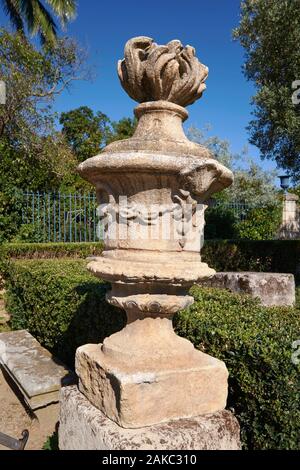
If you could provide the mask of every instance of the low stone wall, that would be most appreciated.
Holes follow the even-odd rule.
[[[253,297],[258,297],[263,305],[268,306],[293,306],[295,303],[295,283],[293,274],[277,273],[249,272],[220,272],[210,279],[200,284],[202,285],[227,289],[232,292],[249,294]]]

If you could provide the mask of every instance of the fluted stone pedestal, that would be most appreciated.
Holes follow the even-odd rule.
[[[60,414],[59,450],[173,450],[240,450],[239,426],[237,420],[230,411],[223,410],[213,414],[208,414],[188,419],[182,419],[136,429],[126,429],[119,426],[91,404],[80,392],[76,386],[71,386],[61,389],[60,401],[61,405]],[[156,407],[163,406],[157,402]]]

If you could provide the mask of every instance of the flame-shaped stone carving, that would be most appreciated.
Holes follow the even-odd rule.
[[[195,49],[188,45],[184,47],[179,40],[173,40],[165,45],[157,45],[151,38],[142,36],[130,39],[126,44],[124,52],[125,58],[118,62],[118,74],[123,87],[130,97],[140,103],[150,101],[164,100],[180,105],[184,107],[194,102],[201,97],[206,87],[204,83],[208,75],[208,68],[200,62],[195,55]]]

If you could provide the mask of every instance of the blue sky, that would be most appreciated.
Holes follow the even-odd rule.
[[[158,43],[163,44],[173,39],[180,39],[184,45],[189,44],[195,47],[197,56],[210,70],[207,82],[207,89],[201,99],[188,108],[190,116],[186,126],[193,125],[201,128],[209,123],[212,127],[211,134],[230,141],[233,151],[238,153],[248,141],[246,127],[251,117],[250,99],[254,92],[252,84],[246,81],[242,73],[243,51],[237,42],[232,41],[231,30],[238,24],[240,0],[124,0],[105,1],[97,0],[79,0],[77,19],[70,24],[67,29],[68,35],[74,36],[88,52],[90,64],[94,66],[96,76],[93,82],[76,82],[70,92],[65,92],[56,100],[55,109],[59,112],[69,110],[85,104],[95,110],[100,110],[114,120],[131,115],[135,102],[128,97],[120,85],[116,71],[117,60],[123,57],[124,44],[131,37],[143,35],[151,37]],[[258,148],[249,146],[250,153],[265,168],[274,168],[275,164],[271,162],[260,162]],[[8,25],[7,18],[0,11],[0,25]]]

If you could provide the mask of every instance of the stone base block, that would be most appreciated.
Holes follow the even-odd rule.
[[[59,445],[60,450],[240,450],[239,424],[231,412],[223,410],[213,414],[209,414],[189,419],[183,419],[153,426],[136,429],[124,429],[106,417],[81,394],[76,386],[69,386],[61,389],[60,400],[60,412]],[[160,401],[155,406],[160,407]]]
[[[133,356],[130,362],[119,362],[104,354],[102,345],[88,344],[77,349],[76,356],[76,371],[79,377],[79,389],[88,399],[95,406],[111,419],[124,428],[138,428],[168,421],[173,419],[188,418],[208,413],[214,413],[226,407],[227,393],[227,382],[228,372],[223,362],[197,350],[190,344],[191,349],[187,357],[178,357],[174,354],[173,360],[167,360],[162,356],[160,361],[151,360],[151,355],[142,362],[137,364],[137,359]]]
[[[292,306],[295,302],[295,283],[293,274],[283,273],[246,272],[219,272],[210,279],[202,282],[200,284],[211,287],[224,288],[233,292],[250,294],[253,297],[258,297],[263,305],[268,306]]]

